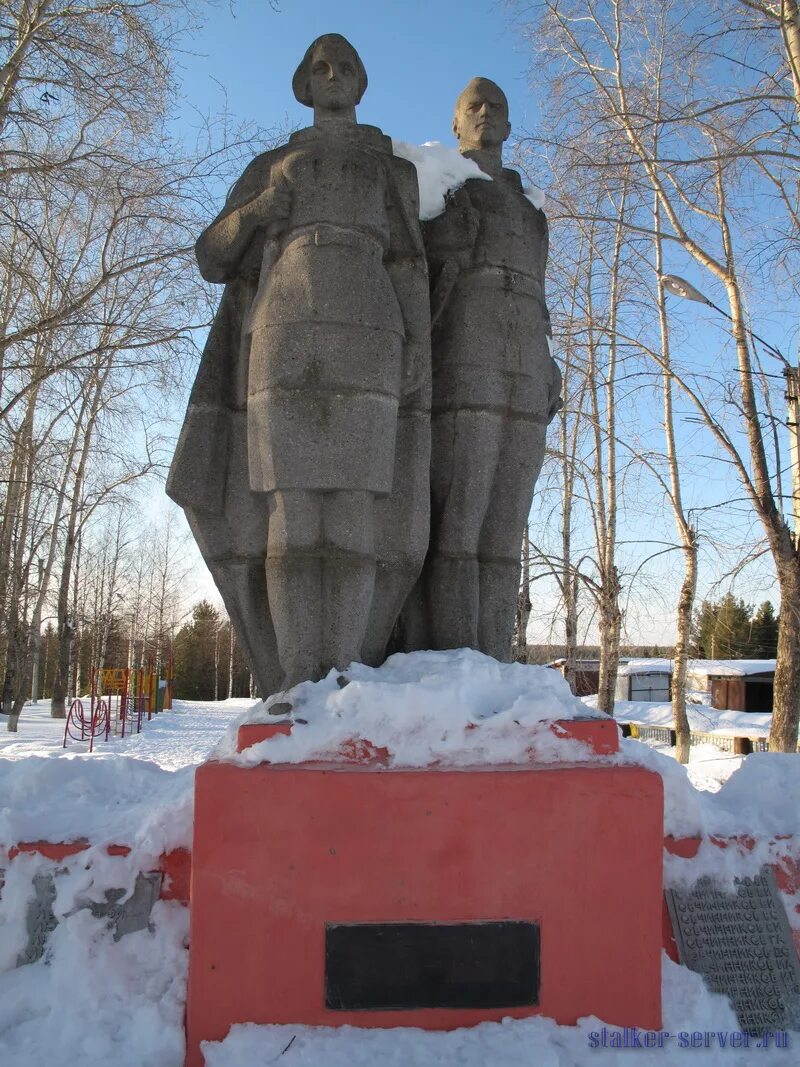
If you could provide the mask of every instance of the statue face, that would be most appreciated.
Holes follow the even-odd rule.
[[[454,133],[463,146],[472,146],[482,149],[498,149],[511,133],[506,102],[498,89],[490,83],[483,81],[468,87],[459,100],[453,124]]]
[[[316,50],[311,64],[309,82],[310,93],[314,107],[323,110],[337,110],[355,107],[358,96],[359,85],[358,74],[352,53],[349,48],[335,42],[325,42]]]

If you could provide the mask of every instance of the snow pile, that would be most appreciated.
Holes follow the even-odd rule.
[[[524,186],[524,192],[527,198],[537,209],[542,210],[544,209],[546,198],[544,191],[535,186],[529,184]]]
[[[444,212],[446,196],[464,184],[468,179],[475,178],[492,181],[491,177],[481,170],[478,164],[462,155],[457,148],[445,147],[439,142],[431,141],[419,146],[401,141],[393,141],[394,154],[412,162],[417,170],[420,198],[420,219],[425,220],[431,219]]]
[[[726,837],[749,835],[766,842],[779,835],[800,835],[800,777],[796,755],[789,753],[754,753],[748,756],[716,792],[698,790],[693,786],[686,768],[669,757],[638,741],[623,739],[620,744],[621,752],[611,760],[642,765],[662,776],[664,786],[665,834],[680,837],[700,835]]]
[[[420,147],[404,141],[392,140],[394,155],[410,160],[417,170],[420,198],[420,219],[425,220],[433,219],[444,211],[447,196],[471,178],[493,180],[474,161],[462,155],[457,148],[447,147],[436,141],[425,142]],[[537,209],[544,209],[545,193],[536,186],[526,185],[523,190],[527,198]]]
[[[235,725],[214,755],[249,765],[267,760],[277,763],[297,763],[332,756],[355,737],[387,750],[391,767],[466,766],[527,761],[529,747],[534,746],[538,761],[579,760],[592,756],[587,744],[555,736],[549,725],[553,720],[594,717],[572,693],[559,672],[543,667],[499,662],[477,651],[465,649],[445,652],[419,652],[393,655],[379,669],[353,663],[342,676],[333,671],[317,683],[302,683],[287,693],[275,695],[246,720],[251,722],[270,721],[270,708],[276,703],[290,703],[296,723],[290,736],[278,736],[235,754]]]
[[[96,845],[123,844],[140,849],[153,858],[176,847],[188,847],[191,842],[194,767],[207,758],[233,718],[254,704],[249,698],[220,702],[198,703],[176,702],[174,710],[163,712],[144,725],[142,734],[97,743],[94,754],[85,754],[86,744],[62,748],[65,721],[50,719],[49,705],[25,706],[17,735],[0,731],[0,847],[35,840],[67,842],[85,839]]]
[[[37,856],[20,856],[7,868],[0,928],[0,979],[0,1062],[28,1067],[51,1067],[52,1063],[79,1064],[83,1067],[181,1067],[184,1054],[183,1015],[186,989],[188,910],[177,904],[157,901],[151,914],[152,929],[129,934],[115,943],[108,919],[94,918],[88,908],[75,909],[87,899],[102,900],[105,889],[125,887],[130,893],[139,864],[126,858],[101,857],[92,851],[58,864],[57,895],[52,908],[60,922],[48,939],[45,955],[40,961],[13,969],[16,956],[26,941],[25,916],[35,873],[53,873],[57,866]]]
[[[154,763],[117,755],[95,754],[70,758],[30,757],[24,760],[0,761],[0,843],[10,845],[20,842],[41,840],[67,842],[85,838],[92,844],[122,844],[144,848],[153,856],[177,847],[188,847],[191,842],[194,766],[172,772],[164,770]]]
[[[721,816],[724,811],[728,827],[738,826],[738,831],[753,834],[800,834],[800,767],[795,753],[752,753],[735,772],[709,800]]]
[[[374,1067],[375,1063],[386,1067],[530,1067],[583,1067],[590,1062],[609,1067],[630,1067],[631,1048],[601,1047],[613,1034],[620,1041],[623,1032],[592,1017],[579,1020],[576,1027],[559,1026],[548,1018],[533,1018],[490,1023],[446,1033],[407,1028],[387,1030],[373,1029],[235,1025],[222,1043],[203,1043],[206,1067],[259,1067],[282,1062],[291,1067]],[[689,1059],[707,1064],[720,1063],[723,1055],[726,1067],[750,1067],[755,1058],[774,1067],[785,1067],[796,1062],[791,1051],[727,1048],[721,1053],[717,1036],[739,1031],[739,1024],[726,998],[710,992],[699,976],[663,957],[662,974],[665,1037],[662,1048],[635,1048],[635,1063],[644,1067],[681,1067],[687,1060],[686,1046],[680,1044],[696,1032],[709,1032],[709,1048],[691,1048]]]

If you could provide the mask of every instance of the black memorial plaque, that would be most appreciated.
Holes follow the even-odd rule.
[[[540,942],[539,925],[523,921],[500,921],[451,924],[406,923],[326,925],[325,1006],[333,1010],[408,1010],[424,1008],[494,1008],[538,1005]]]
[[[779,897],[771,869],[765,866],[756,877],[737,879],[735,892],[722,891],[708,876],[701,879],[688,891],[666,890],[666,898],[682,963],[704,976],[710,988],[729,997],[743,1031],[762,1033],[767,1030],[800,1030],[800,966],[784,907]]]

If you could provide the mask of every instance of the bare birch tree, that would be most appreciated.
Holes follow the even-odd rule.
[[[165,389],[183,384],[182,369],[195,358],[193,331],[209,319],[208,295],[196,276],[192,245],[208,210],[203,197],[209,183],[239,172],[242,152],[252,155],[253,132],[229,136],[228,126],[201,128],[196,145],[178,142],[167,126],[176,93],[172,51],[202,10],[202,0],[89,0],[75,7],[64,0],[9,0],[0,13],[0,250],[5,269],[0,279],[0,513],[0,675],[4,680],[4,707],[15,707],[8,728],[14,730],[28,685],[25,673],[37,661],[45,610],[56,613],[57,651],[52,714],[61,716],[81,662],[77,648],[89,583],[77,580],[79,545],[86,545],[87,579],[93,568],[91,523],[137,479],[164,466],[166,438],[155,430]]]
[[[710,403],[697,383],[681,379],[680,386],[693,403],[725,461],[734,469],[764,533],[782,596],[770,748],[785,751],[796,748],[800,700],[800,549],[784,514],[780,470],[774,454],[780,437],[763,405],[762,374],[747,313],[745,290],[756,280],[741,264],[752,238],[740,226],[742,211],[758,211],[758,190],[769,196],[778,222],[767,221],[757,236],[763,254],[780,266],[785,290],[797,298],[798,215],[794,193],[800,159],[794,54],[796,6],[784,3],[748,5],[781,13],[776,26],[784,43],[783,64],[769,62],[779,53],[763,40],[763,30],[733,25],[735,5],[723,5],[699,30],[690,5],[680,0],[654,5],[635,0],[609,0],[588,6],[573,0],[548,0],[535,6],[539,16],[537,44],[558,73],[554,86],[564,109],[571,106],[584,120],[592,114],[591,138],[576,144],[576,123],[562,135],[571,139],[585,180],[602,186],[625,172],[640,190],[651,189],[661,216],[660,243],[676,248],[725,293],[736,364],[736,387]],[[716,49],[735,32],[740,55],[744,40],[753,54],[730,75],[727,59]],[[654,107],[653,69],[657,61],[655,39],[663,39],[668,49],[660,70],[662,97]],[[641,213],[623,222],[628,231],[655,236],[655,221]],[[603,225],[617,227],[619,214],[598,218]]]

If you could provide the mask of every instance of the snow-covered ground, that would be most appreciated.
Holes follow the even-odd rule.
[[[771,718],[769,714],[722,711],[694,703],[686,705],[691,730],[696,733],[727,738],[738,736],[759,738],[768,736]],[[741,766],[745,757],[735,755],[710,742],[704,741],[691,746],[688,770],[689,780],[696,789],[714,793]],[[667,703],[615,700],[615,713],[616,721],[672,729],[673,715],[671,704]],[[651,739],[643,739],[642,743],[663,755],[675,757],[675,748]],[[594,711],[597,705],[597,695],[582,697],[582,702]]]
[[[35,840],[66,841],[84,838],[93,844],[125,843],[156,857],[164,850],[190,846],[194,767],[209,756],[231,723],[255,703],[248,698],[216,702],[174,701],[174,707],[143,723],[142,733],[96,742],[93,754],[88,754],[88,743],[70,742],[63,748],[64,721],[50,718],[48,702],[25,706],[15,734],[5,731],[5,717],[0,716],[0,846]]]
[[[689,780],[695,789],[711,793],[717,792],[725,781],[740,767],[746,757],[734,755],[723,751],[711,743],[692,744],[690,751],[690,760],[687,770]],[[650,740],[642,742],[663,755],[675,758],[676,748]]]
[[[100,900],[108,887],[132,886],[138,869],[165,850],[190,843],[194,767],[213,753],[230,755],[236,722],[253,714],[252,700],[181,702],[143,726],[143,734],[99,744],[91,755],[75,742],[62,749],[64,722],[50,719],[48,704],[25,708],[17,734],[8,734],[0,718],[0,867],[7,868],[0,904],[0,1066],[19,1067],[109,1067],[182,1067],[187,947],[187,911],[176,903],[157,902],[151,928],[115,941],[105,922],[77,904],[88,896]],[[426,721],[438,724],[430,739],[437,758],[473,761],[479,754],[463,732],[478,722],[489,740],[486,759],[513,757],[513,726],[535,720],[548,701],[559,718],[570,715],[570,700],[554,671],[496,664],[474,654],[454,654],[453,660],[400,658],[379,673],[359,666],[342,689],[334,676],[293,693],[293,704],[310,721],[294,755],[339,743],[353,723],[388,745],[402,764],[419,763]],[[546,1019],[528,1019],[441,1034],[412,1030],[311,1029],[300,1027],[235,1027],[223,1043],[206,1046],[207,1067],[259,1067],[273,1063],[294,1067],[384,1067],[495,1067],[572,1067],[597,1062],[614,1067],[627,1063],[631,1049],[603,1048],[603,1022],[591,1019],[563,1028]],[[641,762],[663,775],[666,803],[666,828],[670,833],[800,833],[800,764],[795,756],[729,757],[711,745],[694,746],[688,773],[655,746],[626,740],[616,760]],[[660,1049],[637,1049],[636,1063],[678,1067],[691,1059],[742,1067],[756,1060],[785,1067],[799,1062],[797,1051],[719,1047],[738,1026],[727,1000],[709,993],[697,975],[664,959],[664,1037]],[[61,862],[54,910],[59,920],[42,961],[14,968],[25,937],[25,920],[34,877],[56,866],[39,855],[21,855],[9,864],[1,846],[25,840],[67,840],[86,837],[92,846],[126,843],[134,849],[129,857],[109,857],[98,846]],[[693,861],[667,862],[667,880],[714,868],[729,876],[745,862],[733,849],[708,848]],[[713,1032],[704,1048],[687,1048],[681,1034]],[[747,862],[758,864],[768,857],[758,853]],[[279,743],[290,754],[288,737]]]
[[[368,1030],[243,1025],[233,1027],[225,1042],[205,1044],[206,1067],[264,1067],[271,1063],[290,1067],[500,1067],[586,1067],[594,1063],[607,1067],[685,1067],[696,1062],[727,1067],[746,1067],[763,1062],[773,1067],[797,1067],[798,1053],[791,1041],[800,1042],[800,1035],[789,1035],[789,1050],[720,1047],[723,1041],[727,1047],[731,1033],[739,1034],[739,1024],[726,998],[710,993],[699,976],[664,957],[662,970],[663,1020],[661,1047],[643,1048],[643,1032],[626,1037],[640,1043],[616,1048],[612,1042],[625,1040],[625,1034],[595,1018],[581,1019],[576,1027],[559,1026],[549,1019],[510,1020],[447,1033],[432,1033],[416,1029]],[[700,1034],[700,1046],[692,1047],[693,1034]]]
[[[690,728],[693,732],[717,735],[721,737],[743,736],[752,738],[768,736],[771,722],[771,714],[718,709],[692,703],[686,705]],[[619,722],[632,722],[646,725],[673,728],[673,711],[670,703],[616,700],[614,714]],[[583,698],[584,703],[589,707],[596,708],[597,698],[592,696]]]
[[[246,697],[229,700],[216,702],[175,701],[173,709],[159,714],[150,721],[144,721],[141,733],[126,737],[112,736],[108,742],[95,742],[95,754],[150,760],[169,770],[199,764],[217,743],[232,719],[255,703]],[[36,705],[26,704],[20,718],[17,733],[7,733],[7,716],[0,715],[0,759],[19,759],[34,755],[71,757],[88,752],[88,743],[68,740],[66,749],[62,748],[65,728],[65,720],[50,718],[50,701],[39,701]]]

